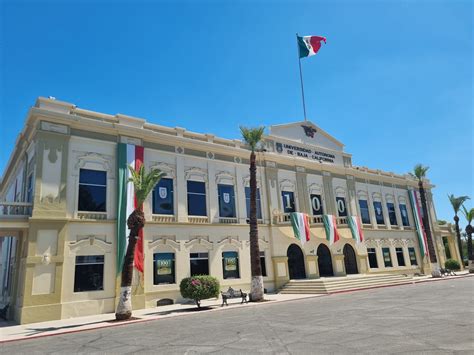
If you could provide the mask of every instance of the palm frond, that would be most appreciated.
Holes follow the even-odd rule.
[[[241,133],[244,140],[250,147],[252,151],[255,151],[260,143],[262,142],[262,139],[265,127],[261,126],[256,128],[250,128],[242,126],[240,126]]]
[[[471,223],[474,218],[474,208],[471,208],[469,211],[463,204],[462,207],[462,213],[463,213],[465,217],[468,222],[468,224],[472,224]]]
[[[413,172],[410,172],[409,175],[418,180],[421,181],[426,177],[426,174],[429,169],[429,167],[428,166],[424,166],[421,164],[416,164],[413,170]]]
[[[462,196],[456,197],[452,194],[450,195],[448,195],[449,200],[456,214],[458,213],[461,207],[466,200],[471,199],[467,196]]]
[[[147,173],[143,164],[142,164],[138,170],[135,170],[131,165],[129,168],[131,175],[129,181],[133,183],[135,193],[135,197],[137,201],[137,206],[141,207],[148,196],[152,191],[161,178],[166,175],[166,174],[158,169],[152,169]]]

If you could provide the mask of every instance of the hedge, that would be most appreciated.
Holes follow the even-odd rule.
[[[198,276],[194,276],[182,279],[180,283],[180,290],[182,297],[194,300],[199,309],[201,300],[205,299],[218,297],[220,287],[219,282],[216,278],[211,276],[205,275]]]
[[[458,261],[453,259],[447,259],[445,263],[445,267],[446,269],[455,270],[460,270],[460,265]]]

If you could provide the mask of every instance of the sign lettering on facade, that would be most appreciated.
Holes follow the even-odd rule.
[[[336,157],[332,154],[307,148],[305,148],[288,144],[276,142],[276,151],[281,154],[282,153],[293,156],[305,158],[322,162],[334,163]]]

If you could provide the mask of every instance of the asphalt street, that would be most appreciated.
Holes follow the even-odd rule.
[[[199,353],[249,354],[258,353],[295,354],[358,354],[362,353],[385,354],[415,353],[422,354],[474,354],[474,278],[464,278],[339,294],[276,304],[269,302],[257,306],[236,308],[229,307],[225,311],[211,312],[197,312],[183,316],[115,327],[2,344],[0,348],[0,353],[21,354],[130,353],[190,354]]]

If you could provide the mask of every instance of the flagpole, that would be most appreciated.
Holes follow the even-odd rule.
[[[302,75],[301,60],[300,56],[299,55],[299,50],[298,35],[296,32],[297,42],[297,50],[299,66],[300,80],[302,95],[302,99],[304,115],[304,121],[307,121],[306,111],[305,104],[304,88]]]

